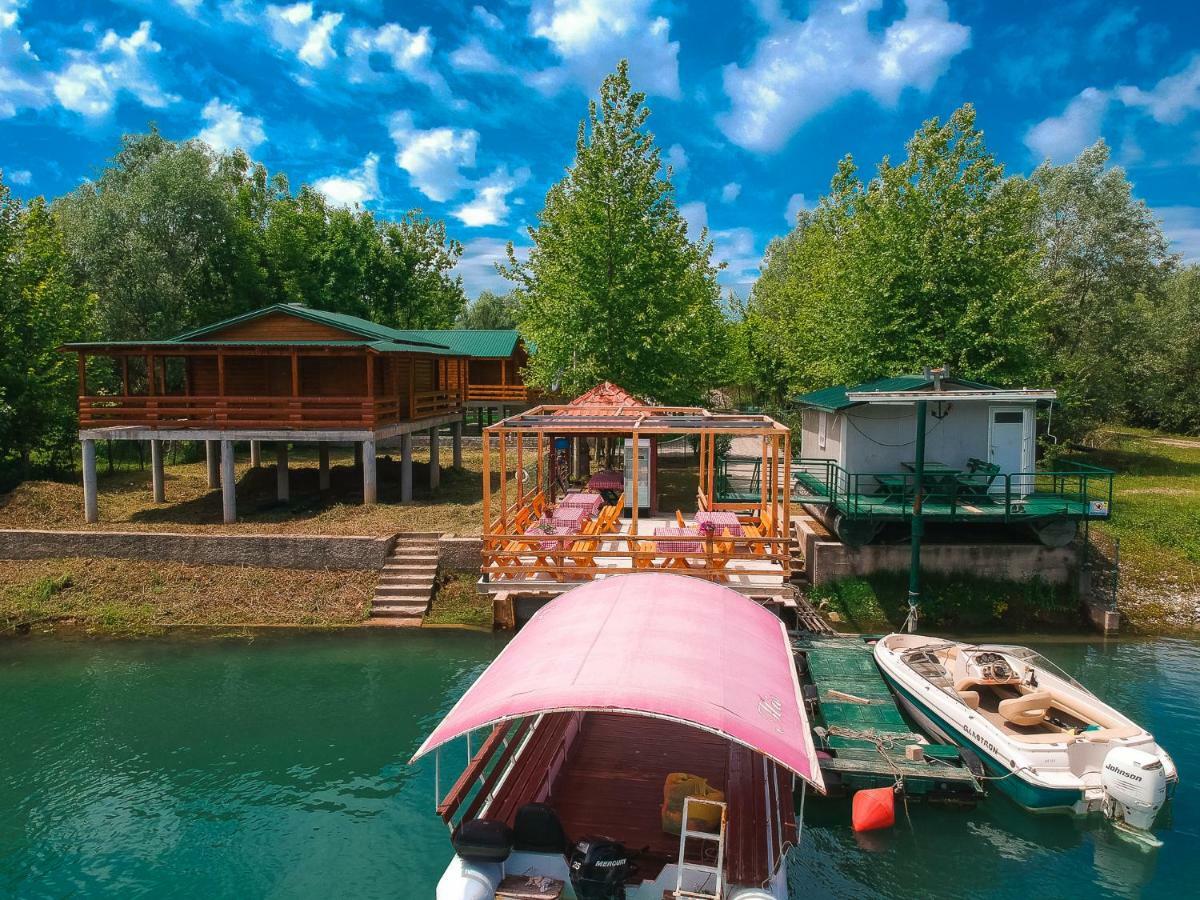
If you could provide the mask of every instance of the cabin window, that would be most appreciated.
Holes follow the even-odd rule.
[[[820,412],[818,422],[818,443],[819,449],[823,450],[826,448],[828,421],[828,412]]]
[[[1021,424],[1024,420],[1024,416],[1022,411],[998,411],[993,414],[995,424]]]

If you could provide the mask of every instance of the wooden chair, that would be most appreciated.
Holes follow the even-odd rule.
[[[576,540],[565,553],[565,558],[570,560],[572,564],[580,568],[590,568],[595,566],[595,556],[601,546],[597,520],[592,520],[585,525],[582,532],[586,537]]]
[[[653,555],[656,551],[656,546],[653,542],[643,541],[636,541],[631,544],[632,549],[636,552],[652,554],[643,558],[635,557],[633,560],[633,567],[637,570],[647,570],[657,568],[655,564]]]
[[[686,522],[680,509],[675,510],[675,516],[676,522],[678,527],[683,528],[687,527]]]

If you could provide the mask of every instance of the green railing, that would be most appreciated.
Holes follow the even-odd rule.
[[[1107,518],[1113,505],[1113,471],[1081,463],[1060,462],[1051,470],[998,474],[938,471],[925,473],[922,494],[925,514],[939,518],[985,518],[1003,520],[1064,516],[1072,518]],[[793,460],[792,502],[832,506],[848,517],[879,518],[907,518],[912,515],[916,476],[914,472],[850,472],[831,460],[801,458]]]

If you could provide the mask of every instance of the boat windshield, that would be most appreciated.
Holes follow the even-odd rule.
[[[1082,691],[1087,691],[1081,684],[1057,665],[1039,653],[1026,647],[1011,645],[985,645],[982,649],[997,651],[1021,661],[1034,668],[1047,671]]]

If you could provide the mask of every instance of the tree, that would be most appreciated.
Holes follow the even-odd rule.
[[[1168,275],[1164,281],[1161,301],[1156,306],[1153,315],[1148,316],[1145,338],[1137,343],[1138,349],[1133,367],[1137,377],[1124,380],[1132,389],[1129,400],[1132,416],[1138,423],[1172,431],[1200,434],[1200,397],[1195,389],[1200,368],[1200,266],[1190,265]]]
[[[836,383],[851,383],[945,363],[959,376],[1004,384],[1024,382],[1037,368],[1041,310],[1034,225],[1038,207],[1036,192],[1027,182],[1005,178],[1003,168],[987,150],[972,107],[965,104],[945,122],[929,119],[913,136],[899,165],[884,157],[873,180],[864,184],[851,157],[842,159],[828,193],[814,210],[801,212],[793,232],[769,244],[761,276],[752,293],[749,317],[759,341],[779,360],[780,378],[789,389],[809,389]]]
[[[1121,167],[1107,167],[1110,152],[1101,140],[1061,167],[1043,164],[1030,176],[1040,195],[1038,238],[1044,249],[1042,272],[1044,292],[1049,299],[1045,336],[1046,377],[1059,389],[1065,412],[1064,432],[1078,433],[1100,422],[1125,419],[1144,383],[1135,374],[1147,355],[1146,338],[1160,326],[1164,284],[1174,263],[1158,222],[1144,202],[1133,198],[1131,185]]]
[[[91,327],[92,298],[73,283],[69,263],[60,232],[43,198],[36,198],[27,206],[12,198],[7,187],[0,180],[0,458],[13,454],[20,460],[23,475],[27,475],[32,455],[36,452],[54,467],[62,465],[75,437],[76,359],[56,348]]]
[[[518,286],[521,334],[537,348],[525,373],[528,382],[574,394],[606,379],[663,403],[694,402],[715,382],[725,323],[721,310],[711,243],[705,234],[691,242],[675,202],[670,169],[661,166],[660,152],[645,124],[651,112],[644,106],[645,94],[631,90],[626,60],[601,85],[599,103],[590,101],[586,120],[580,123],[575,158],[565,177],[550,189],[536,226],[528,230],[533,243],[528,259],[520,262],[509,244],[509,265],[500,270]]]
[[[512,329],[516,327],[519,308],[519,300],[515,292],[499,294],[489,290],[483,290],[476,299],[460,313],[455,323],[455,328],[466,329]]]

